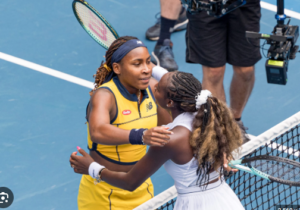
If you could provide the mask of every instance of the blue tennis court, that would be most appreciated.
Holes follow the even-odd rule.
[[[93,80],[93,75],[100,64],[106,51],[89,37],[79,24],[73,14],[71,5],[73,1],[43,1],[33,0],[29,1],[11,0],[0,2],[0,105],[0,158],[2,163],[0,169],[0,187],[9,187],[14,194],[14,202],[8,209],[19,209],[42,210],[77,209],[77,194],[81,176],[74,173],[69,164],[69,157],[72,151],[76,151],[76,145],[86,149],[87,142],[86,137],[85,110],[89,97],[89,93]],[[299,111],[300,103],[299,85],[300,75],[300,53],[297,58],[289,62],[288,81],[286,86],[268,84],[266,80],[265,65],[265,57],[256,66],[256,82],[251,96],[243,114],[243,121],[250,134],[258,135]],[[138,37],[148,46],[149,51],[153,50],[155,43],[145,39],[146,29],[155,23],[155,14],[160,11],[159,1],[144,1],[132,0],[124,1],[110,0],[106,1],[88,0],[116,29],[120,35],[130,35]],[[171,38],[174,44],[175,58],[181,71],[192,72],[201,82],[202,76],[201,65],[185,63],[185,31],[173,33]],[[162,168],[152,178],[156,195],[173,185],[173,181]],[[274,16],[275,12],[262,7],[261,32],[270,34],[276,23]],[[300,0],[285,1],[286,8],[294,12],[291,25],[300,25]],[[232,67],[228,66],[225,74],[224,85],[227,96],[229,96],[229,88],[232,75]],[[276,0],[266,0],[265,2],[275,5]]]

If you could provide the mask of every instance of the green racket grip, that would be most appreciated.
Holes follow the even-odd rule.
[[[235,168],[235,165],[240,165],[242,162],[242,160],[233,160],[229,162],[231,163],[227,164],[231,167]]]
[[[248,167],[241,165],[242,164],[242,160],[232,160],[234,161],[230,161],[230,163],[228,165],[232,168],[233,168],[243,171],[253,174],[252,170]]]

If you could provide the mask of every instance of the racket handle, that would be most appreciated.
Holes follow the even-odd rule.
[[[234,167],[234,165],[240,165],[242,162],[242,160],[233,160],[231,161],[230,161],[229,165],[230,167]]]

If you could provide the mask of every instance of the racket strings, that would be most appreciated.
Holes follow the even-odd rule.
[[[108,49],[111,44],[116,38],[117,35],[113,34],[107,25],[109,25],[105,20],[105,19],[102,20],[88,8],[82,4],[76,2],[75,7],[76,13],[78,18],[79,18],[82,25],[87,32],[91,37],[101,45],[107,49]]]
[[[295,182],[300,182],[300,168],[296,166],[282,162],[275,161],[271,160],[256,160],[252,162],[251,163],[252,167],[253,167],[271,176],[285,180],[287,180]]]

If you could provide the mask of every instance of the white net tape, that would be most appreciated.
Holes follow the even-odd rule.
[[[242,146],[242,150],[241,150],[240,154],[235,154],[235,159],[240,159],[240,158],[245,156],[253,151],[258,148],[270,142],[270,141],[284,133],[300,123],[300,111],[289,118],[285,120],[273,127],[261,134]],[[272,147],[277,147],[276,143],[272,143]],[[291,152],[288,153],[293,152],[293,148]],[[299,151],[297,154],[299,155]]]

